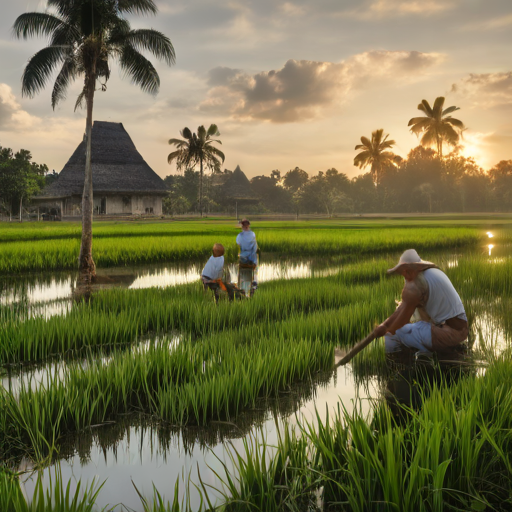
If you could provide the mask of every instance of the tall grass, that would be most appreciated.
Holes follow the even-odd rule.
[[[71,479],[65,486],[60,471],[49,474],[49,480],[46,490],[44,480],[41,473],[38,473],[32,500],[28,501],[20,486],[20,475],[0,467],[0,510],[7,512],[90,512],[97,510],[96,499],[104,483],[100,484],[94,479],[91,484],[83,487],[79,480],[74,491],[71,487]]]
[[[474,228],[442,228],[395,229],[389,230],[376,229],[358,230],[343,229],[313,230],[284,230],[274,229],[258,233],[258,243],[262,251],[290,254],[328,255],[373,253],[403,250],[413,246],[419,250],[431,248],[452,247],[473,245],[482,240],[482,232]],[[227,259],[235,260],[238,249],[234,242],[235,230],[231,236],[206,234],[200,236],[178,235],[172,237],[136,236],[99,237],[94,239],[93,250],[96,263],[100,267],[167,261],[182,261],[193,258],[205,257],[210,254],[213,244],[217,242],[225,245]],[[71,269],[77,267],[79,239],[73,239],[6,242],[0,244],[0,274],[37,270]]]
[[[341,405],[332,417],[312,423],[299,422],[299,433],[286,424],[276,447],[245,441],[241,453],[231,447],[230,456],[234,469],[222,464],[223,472],[218,474],[225,502],[217,509],[230,512],[251,510],[275,512],[283,510],[315,510],[318,505],[324,510],[377,511],[399,511],[442,512],[446,510],[509,510],[512,505],[512,465],[509,458],[512,396],[508,391],[512,382],[512,364],[508,361],[499,361],[483,377],[462,379],[451,388],[442,383],[432,384],[420,410],[407,409],[409,421],[399,425],[384,404],[377,404],[371,422],[356,410],[350,415]],[[201,484],[205,500],[209,486]]]

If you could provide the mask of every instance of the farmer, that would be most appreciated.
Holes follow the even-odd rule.
[[[250,230],[250,221],[244,218],[240,223],[242,230],[236,237],[236,242],[239,246],[239,264],[244,265],[253,265],[253,270],[250,295],[257,289],[256,267],[258,262],[257,255],[258,246],[257,245],[255,233]]]
[[[468,325],[464,307],[458,294],[448,277],[431,262],[422,260],[414,249],[409,249],[403,253],[397,265],[393,268],[388,270],[388,274],[400,274],[406,279],[402,293],[402,301],[391,316],[373,330],[373,335],[377,338],[385,335],[385,345],[387,353],[399,350],[404,346],[421,352],[444,351],[452,349],[458,346],[468,337]],[[413,313],[417,310],[421,320],[414,323],[409,323]]]
[[[210,289],[214,290],[215,300],[218,301],[219,295],[219,280],[221,280],[223,276],[224,266],[224,249],[223,244],[217,243],[213,245],[212,254],[202,271],[201,276],[203,284],[205,290]]]
[[[257,245],[255,233],[250,230],[250,221],[244,218],[240,223],[242,230],[236,237],[236,243],[239,245],[240,249],[239,257],[242,264],[252,264],[257,265]]]

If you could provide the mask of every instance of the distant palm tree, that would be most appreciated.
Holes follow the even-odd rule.
[[[153,0],[48,0],[47,6],[54,9],[55,15],[47,11],[21,14],[14,23],[13,29],[15,37],[49,36],[49,44],[31,58],[25,68],[22,78],[22,94],[32,97],[47,85],[56,69],[60,68],[54,83],[51,99],[52,108],[65,98],[68,86],[79,77],[84,77],[84,86],[75,104],[75,109],[85,103],[87,109],[86,126],[86,158],[84,187],[82,201],[82,236],[79,261],[81,277],[88,283],[95,275],[95,266],[92,256],[92,225],[93,199],[91,157],[91,136],[93,117],[93,103],[97,82],[103,91],[110,76],[110,60],[116,60],[133,82],[141,87],[143,91],[156,95],[160,84],[159,76],[150,62],[139,51],[148,51],[171,66],[175,61],[175,54],[171,41],[161,33],[151,29],[131,30],[129,22],[123,18],[123,14],[157,14],[157,8]]]
[[[203,182],[203,168],[204,166],[213,171],[220,171],[220,167],[225,159],[225,154],[211,144],[216,143],[223,144],[220,140],[211,138],[221,136],[216,124],[211,124],[207,131],[203,125],[198,127],[197,133],[192,133],[190,129],[185,127],[180,133],[184,139],[179,139],[173,138],[169,140],[169,144],[173,145],[178,149],[168,155],[168,163],[170,164],[175,160],[178,171],[192,167],[199,163],[200,167],[199,206],[200,215],[202,216]]]
[[[361,138],[362,144],[356,145],[355,150],[362,150],[354,159],[354,165],[360,168],[371,166],[371,174],[375,184],[378,185],[380,178],[380,174],[383,168],[389,165],[393,165],[400,162],[401,158],[390,151],[386,151],[396,144],[394,140],[387,140],[389,133],[383,139],[383,129],[379,129],[372,132],[371,140],[363,136]]]
[[[457,145],[462,133],[465,129],[464,124],[459,120],[447,115],[459,109],[459,107],[452,106],[443,110],[445,99],[444,97],[437,97],[432,109],[427,100],[423,100],[418,106],[418,110],[424,111],[425,116],[412,118],[407,125],[411,127],[411,131],[418,136],[422,133],[421,144],[427,147],[436,147],[438,156],[442,157],[443,141],[453,146]]]

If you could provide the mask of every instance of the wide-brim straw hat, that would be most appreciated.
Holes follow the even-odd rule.
[[[387,274],[392,274],[396,273],[405,268],[409,269],[413,269],[419,271],[425,270],[429,268],[433,268],[437,267],[433,262],[422,260],[415,249],[408,249],[402,254],[398,263],[395,267],[387,270]]]

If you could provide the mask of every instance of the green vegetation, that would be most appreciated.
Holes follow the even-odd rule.
[[[474,357],[490,364],[484,371],[464,366],[457,379],[427,380],[414,388],[423,405],[417,411],[412,404],[396,414],[398,405],[376,400],[368,418],[356,412],[348,416],[341,403],[335,417],[293,429],[285,425],[277,448],[246,439],[243,452],[230,451],[235,470],[225,467],[224,510],[314,510],[318,499],[335,510],[443,510],[444,506],[465,510],[482,510],[484,506],[506,511],[510,498],[510,393],[512,367],[505,359],[510,356],[512,263],[508,258],[489,257],[479,246],[484,240],[486,227],[412,227],[421,220],[369,223],[298,223],[297,228],[276,229],[274,223],[264,223],[256,235],[265,251],[318,255],[342,254],[348,260],[339,273],[329,277],[263,282],[252,300],[215,303],[197,283],[173,287],[138,290],[113,289],[97,292],[89,303],[75,302],[65,315],[46,318],[29,315],[29,304],[0,305],[0,368],[13,379],[11,388],[0,388],[0,459],[11,466],[22,456],[29,456],[41,466],[56,458],[67,434],[89,432],[89,427],[137,413],[172,428],[236,421],[239,416],[257,406],[259,399],[278,398],[297,383],[311,381],[333,368],[333,348],[351,346],[394,309],[403,282],[386,276],[384,271],[396,262],[397,252],[412,246],[444,268],[462,295],[473,328]],[[139,259],[167,247],[176,258],[186,257],[187,246],[209,253],[213,241],[232,240],[235,230],[231,224],[193,222],[180,224],[110,224],[97,227],[105,235],[96,237],[97,248],[122,260],[128,257],[122,246],[140,247]],[[63,482],[53,484],[30,505],[20,496],[17,477],[6,471],[0,474],[0,496],[15,510],[37,510],[38,503],[67,499],[76,505],[63,505],[62,510],[89,510],[80,506],[97,498],[95,484],[82,493],[91,499],[68,498]],[[381,342],[375,342],[354,359],[351,371],[361,387],[374,378],[383,391],[400,373],[385,360]],[[60,240],[51,236],[74,236],[72,224],[49,228],[48,238],[32,242],[32,247],[77,244],[79,239]],[[141,496],[144,510],[189,510],[187,503],[179,505],[177,487],[174,503],[167,503],[155,488],[153,501]],[[493,244],[509,243],[512,233],[506,228],[494,232]],[[208,510],[208,486],[197,481],[203,495],[203,510]],[[28,244],[29,240],[2,242],[0,248]],[[0,233],[31,233],[28,228],[0,230]],[[443,258],[434,251],[449,247]],[[356,262],[355,257],[365,253],[369,256]]]
[[[413,231],[409,228],[397,227],[388,230],[365,227],[362,231],[351,227],[347,229],[305,229],[301,226],[295,229],[284,229],[276,227],[276,223],[267,223],[268,228],[263,227],[257,233],[258,243],[262,251],[286,254],[317,255],[343,255],[400,251],[413,246],[420,250],[439,248],[450,248],[475,244],[484,238],[481,230],[463,227],[419,228]],[[221,227],[212,233],[205,234],[205,227],[197,224],[185,225],[183,234],[168,224],[156,224],[149,227],[137,225],[128,236],[119,236],[128,232],[125,223],[118,226],[112,225],[98,228],[99,236],[95,236],[94,246],[95,262],[102,267],[169,261],[182,261],[208,256],[214,243],[222,243],[226,248],[226,257],[234,261],[238,250],[233,237],[237,232],[236,228]],[[42,238],[44,232],[36,233],[32,230],[0,230],[0,239],[11,240],[19,235],[24,241],[6,241],[0,244],[0,274],[36,270],[76,269],[79,240],[63,238],[67,232],[71,236],[76,235],[77,227],[72,225],[46,231],[47,239]],[[32,236],[37,237],[37,243],[27,241]],[[166,238],[166,234],[171,234],[173,238]]]

